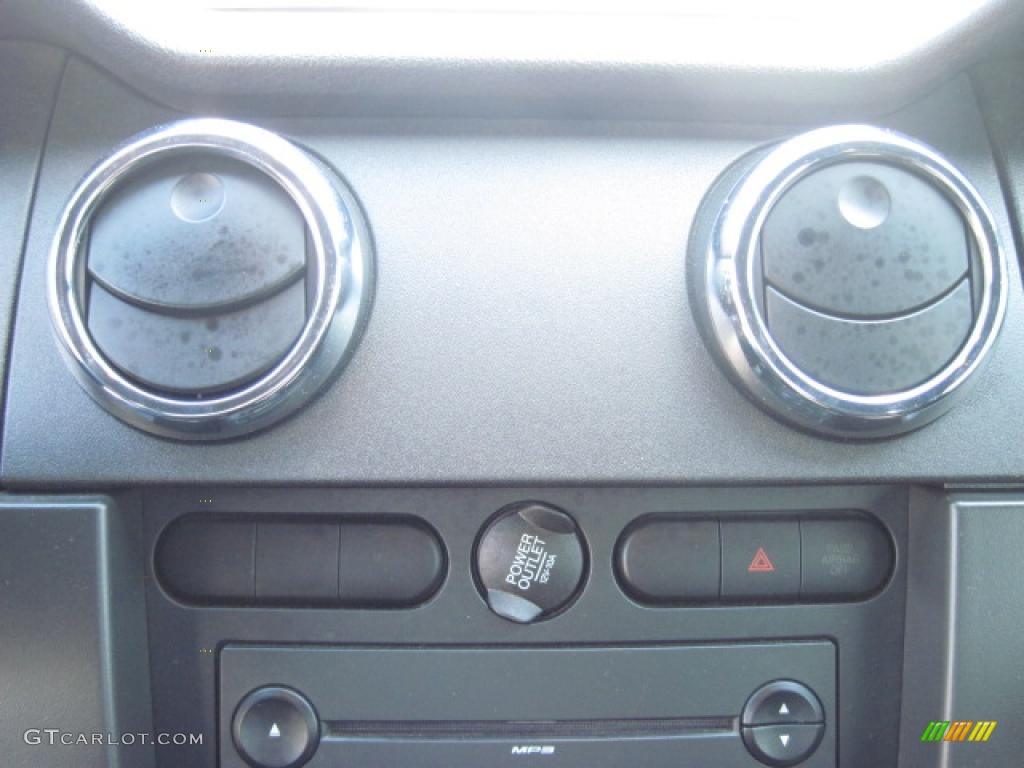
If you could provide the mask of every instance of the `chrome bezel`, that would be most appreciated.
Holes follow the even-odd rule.
[[[1007,293],[1004,257],[993,217],[977,191],[961,173],[934,150],[900,133],[864,125],[844,125],[812,130],[745,159],[749,167],[731,170],[705,202],[716,216],[705,243],[695,243],[704,269],[703,327],[730,373],[757,402],[786,421],[824,435],[858,438],[888,437],[915,429],[943,414],[981,363],[997,337],[1005,313]],[[906,390],[870,396],[846,392],[821,383],[796,366],[781,350],[769,331],[756,294],[759,285],[755,275],[761,231],[769,212],[787,190],[810,173],[828,165],[850,161],[874,161],[902,168],[932,183],[960,210],[976,251],[979,302],[966,341],[950,362],[928,380]]]
[[[192,440],[225,440],[262,429],[292,413],[319,391],[351,353],[359,339],[370,308],[373,279],[373,256],[369,233],[356,200],[341,179],[324,164],[283,137],[254,125],[223,119],[187,119],[150,129],[127,141],[86,175],[65,207],[50,254],[48,300],[53,325],[71,369],[90,396],[118,418],[138,428],[165,437]],[[179,397],[149,390],[117,371],[93,342],[82,314],[81,288],[84,282],[84,241],[91,217],[116,185],[150,161],[201,152],[234,158],[261,171],[282,187],[294,202],[306,223],[310,245],[307,270],[310,302],[306,323],[288,353],[272,368],[237,390],[203,399]]]

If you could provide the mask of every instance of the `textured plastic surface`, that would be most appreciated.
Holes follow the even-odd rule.
[[[748,697],[770,679],[798,677],[814,689],[825,704],[825,721],[832,722],[835,715],[835,648],[829,641],[644,648],[426,648],[305,648],[228,646],[221,650],[219,681],[223,715],[230,715],[242,695],[271,679],[283,681],[308,697],[324,722],[523,721],[738,718]]]
[[[846,392],[870,395],[909,389],[936,374],[951,359],[964,343],[972,321],[972,299],[969,282],[962,281],[953,291],[928,307],[901,317],[881,320],[854,320],[825,315],[792,302],[771,288],[766,288],[766,310],[768,326],[782,351],[799,367],[817,380]]]
[[[117,507],[108,497],[24,497],[0,496],[0,585],[0,622],[3,652],[0,656],[0,748],[5,766],[45,766],[49,768],[146,768],[153,765],[154,746],[135,737],[130,745],[92,743],[90,734],[109,734],[119,742],[122,734],[153,734],[143,572],[139,546],[140,525],[138,509]],[[64,743],[85,733],[88,743]],[[172,756],[177,748],[168,746],[167,753]]]
[[[411,607],[426,601],[436,592],[445,576],[446,560],[444,547],[433,532],[422,526],[393,522],[389,524],[365,521],[341,526],[338,584],[339,600],[346,604],[368,607]]]
[[[1016,225],[1018,249],[1024,238],[1024,99],[1020,99],[1020,84],[1024,75],[1024,56],[1017,59],[992,62],[976,68],[972,82],[977,91],[996,156],[999,160],[1007,194]]]
[[[966,229],[958,211],[934,186],[907,171],[880,163],[847,162],[820,169],[792,186],[766,216],[761,240],[764,280],[794,301],[828,314],[851,318],[874,318],[904,314],[931,303],[948,292],[968,272],[969,260]]]
[[[680,124],[531,122],[279,121],[271,126],[301,139],[346,174],[373,223],[381,265],[372,321],[344,376],[295,418],[251,439],[220,445],[177,445],[132,431],[81,393],[53,341],[44,300],[46,258],[58,213],[79,176],[119,140],[170,115],[77,62],[68,69],[43,169],[26,257],[13,359],[2,480],[19,487],[58,483],[202,482],[327,484],[469,482],[650,482],[685,483],[913,479],[1003,479],[1024,473],[1017,436],[1023,429],[1024,318],[1019,270],[1011,252],[1008,322],[976,386],[951,413],[927,428],[896,440],[858,445],[814,438],[778,423],[729,386],[700,339],[687,298],[684,251],[692,216],[711,181],[740,154],[780,132]],[[966,171],[994,211],[1008,249],[1013,244],[985,134],[967,80],[957,80],[913,108],[884,121],[939,148]]]
[[[283,603],[336,602],[338,597],[339,526],[328,524],[259,523],[256,527],[255,568],[255,595],[258,600]]]
[[[232,159],[207,155],[197,152],[160,161],[113,190],[92,219],[87,266],[93,276],[112,292],[151,308],[198,309],[253,302],[279,290],[303,270],[306,262],[306,233],[302,216],[285,191],[258,170]]]
[[[169,314],[149,310],[119,299],[96,284],[91,287],[88,317],[89,330],[96,344],[113,364],[132,377],[152,387],[173,392],[204,393],[225,389],[253,378],[276,363],[288,350],[301,331],[306,319],[306,295],[304,281],[298,280],[278,293],[255,304],[235,309],[210,311],[200,316]]]
[[[798,488],[757,487],[713,490],[694,488],[593,488],[521,486],[499,487],[376,489],[162,488],[145,493],[145,517],[151,545],[168,522],[189,511],[210,510],[237,518],[263,514],[274,519],[330,519],[339,513],[415,515],[428,522],[444,541],[450,562],[445,582],[429,602],[412,610],[228,608],[220,607],[189,608],[169,598],[153,580],[148,597],[154,667],[154,715],[158,725],[205,733],[205,743],[188,751],[158,750],[161,768],[215,764],[218,702],[215,693],[216,655],[198,652],[197,646],[212,648],[220,642],[361,647],[382,645],[508,648],[517,645],[562,647],[699,645],[752,638],[767,642],[830,637],[838,647],[837,678],[843,690],[837,725],[840,765],[888,765],[896,751],[904,605],[906,537],[906,491],[865,486]],[[866,510],[890,529],[896,542],[897,565],[885,588],[869,601],[842,604],[649,608],[634,603],[618,586],[614,565],[615,544],[629,523],[646,513],[675,513],[686,519],[730,518],[769,519],[771,515],[757,510],[785,510],[791,518],[818,517],[825,510],[846,510],[852,507]],[[519,626],[493,614],[480,596],[472,572],[474,546],[480,529],[499,509],[524,500],[544,501],[570,513],[585,534],[592,559],[586,587],[569,609],[548,621]],[[399,695],[411,685],[435,684],[428,698],[405,698],[429,718],[452,681],[423,666],[394,692],[378,690],[356,677],[343,686],[368,697]],[[489,683],[486,704],[469,714],[474,719],[486,718],[502,702],[501,689],[485,670],[480,676]],[[571,686],[556,686],[554,695],[584,707],[612,707],[615,698],[582,701]],[[732,706],[734,718],[755,686],[749,686]],[[736,671],[725,666],[706,673],[728,677]],[[622,695],[642,698],[643,692],[633,685]],[[463,702],[460,713],[475,709]],[[490,764],[484,754],[477,764]]]
[[[513,649],[385,648],[290,648],[227,646],[220,652],[220,729],[225,733],[236,701],[246,692],[273,679],[304,693],[326,723],[375,723],[383,734],[390,723],[397,737],[368,744],[360,740],[344,741],[343,730],[332,745],[330,728],[309,766],[349,764],[362,766],[415,765],[457,768],[510,764],[510,746],[500,740],[479,738],[479,749],[462,750],[449,744],[445,763],[416,737],[416,722],[443,723],[458,729],[458,721],[471,721],[477,728],[488,723],[568,721],[579,724],[576,738],[586,743],[586,721],[616,721],[621,729],[633,721],[708,719],[735,723],[747,697],[764,683],[777,677],[796,677],[810,685],[825,703],[826,723],[836,722],[835,649],[830,642],[809,642],[615,648],[579,647]],[[737,728],[716,726],[717,733],[701,734],[700,723],[691,723],[692,736],[675,745],[675,762],[664,758],[672,752],[655,737],[592,744],[613,764],[635,761],[656,768],[693,762],[709,768],[757,766],[746,753]],[[558,768],[583,768],[600,764],[593,752],[565,743],[543,759]],[[835,766],[835,727],[818,753],[807,764],[808,768]],[[242,767],[226,739],[221,739],[220,765],[224,768]],[[459,739],[474,747],[472,734]],[[672,734],[668,723],[664,723],[665,736]],[[404,741],[399,729],[408,726]]]
[[[6,395],[7,358],[9,350],[9,334],[13,323],[15,298],[21,270],[23,248],[26,241],[29,212],[51,114],[65,60],[65,53],[48,47],[27,42],[1,41],[0,46],[0,107],[2,114],[0,121],[0,257],[0,383],[0,400]]]
[[[342,732],[337,738],[323,742],[319,754],[308,764],[308,768],[332,768],[339,765],[353,765],[362,768],[388,768],[411,765],[422,768],[516,768],[532,757],[552,768],[593,768],[597,766],[641,765],[645,768],[677,768],[681,765],[698,765],[702,768],[764,768],[733,737],[716,729],[670,732],[671,723],[658,723],[659,732],[616,733],[602,734],[591,723],[571,723],[559,733],[559,724],[548,724],[539,738],[532,723],[517,732],[513,726],[496,736],[467,735],[457,732],[452,736],[434,733],[393,736],[379,734],[347,736]],[[832,756],[821,752],[806,764],[806,768],[832,768],[835,764]],[[628,728],[628,721],[610,724]],[[230,762],[231,768],[242,768]]]

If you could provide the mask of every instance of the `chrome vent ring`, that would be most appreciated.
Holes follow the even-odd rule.
[[[1007,304],[1006,267],[993,216],[972,184],[938,152],[900,133],[864,125],[842,125],[815,130],[744,156],[719,177],[701,204],[689,244],[688,285],[691,305],[705,341],[726,373],[757,404],[783,421],[822,435],[846,438],[883,438],[914,430],[946,412],[982,363],[998,336]],[[830,192],[820,206],[806,191]]]
[[[51,251],[48,278],[48,301],[52,322],[64,356],[80,384],[90,396],[119,419],[139,429],[165,437],[184,440],[216,440],[233,438],[263,429],[296,411],[326,385],[351,355],[365,327],[372,299],[374,272],[372,245],[368,228],[355,196],[343,181],[330,167],[283,137],[259,127],[225,119],[199,118],[182,120],[148,130],[127,141],[84,176],[65,207]],[[151,386],[113,362],[93,336],[86,314],[90,281],[86,264],[90,230],[95,216],[120,187],[158,163],[199,156],[213,156],[256,170],[284,192],[299,214],[305,231],[305,312],[294,339],[266,370],[216,392],[190,393]]]

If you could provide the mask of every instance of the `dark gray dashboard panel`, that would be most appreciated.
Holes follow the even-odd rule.
[[[4,495],[0,499],[0,625],[3,629],[0,657],[0,750],[5,765],[15,768],[146,768],[153,765],[154,747],[135,734],[152,738],[148,651],[138,508],[117,506],[109,497],[41,497]],[[103,737],[97,744],[92,735]]]
[[[0,179],[0,382],[5,381],[10,326],[13,322],[13,311],[31,202],[49,122],[66,56],[63,51],[28,42],[0,41]]]
[[[794,131],[725,125],[620,122],[279,120],[265,123],[319,151],[347,177],[367,211],[380,258],[376,301],[364,340],[345,372],[320,398],[292,419],[247,440],[217,445],[184,445],[152,438],[123,425],[87,399],[58,355],[45,304],[46,258],[57,218],[69,191],[91,164],[132,133],[173,117],[79,61],[70,63],[55,116],[27,250],[9,392],[2,480],[15,486],[102,486],[152,482],[334,484],[386,483],[665,482],[703,483],[907,479],[1006,479],[1024,476],[1018,436],[1023,430],[1024,305],[1019,269],[985,130],[966,77],[957,79],[914,106],[883,121],[940,148],[968,174],[995,212],[1010,259],[1009,310],[1004,332],[976,386],[948,416],[914,434],[886,442],[847,444],[803,435],[763,414],[726,381],[701,341],[687,301],[684,255],[691,218],[708,185],[739,153]]]
[[[1003,180],[1005,192],[1011,206],[1019,252],[1024,241],[1024,163],[1024,100],[1021,96],[1020,85],[1024,76],[1024,59],[990,61],[972,71],[972,81],[978,93],[978,100],[987,124]]]
[[[904,649],[900,749],[900,765],[963,768],[985,768],[1015,764],[1024,750],[1024,731],[1020,719],[1024,671],[1020,663],[1021,634],[1024,629],[1024,606],[1020,598],[1021,566],[1024,549],[1024,496],[1018,491],[959,491],[949,495],[932,490],[916,489],[911,494],[907,557],[907,615]],[[995,723],[986,742],[928,742],[921,739],[931,722]]]
[[[952,634],[955,662],[951,678],[949,710],[950,719],[998,722],[988,742],[970,750],[959,744],[947,744],[949,768],[985,768],[998,765],[1012,765],[1024,751],[1024,729],[1021,725],[1021,707],[1024,673],[1020,652],[1024,630],[1024,603],[1021,599],[1021,569],[1024,562],[1024,495],[960,494],[951,497],[950,506],[956,521],[956,558],[957,562],[954,604],[956,611]]]
[[[955,579],[955,527],[945,493],[934,488],[913,488],[909,496],[908,543],[905,560],[907,571],[906,620],[904,637],[899,756],[899,764],[924,768],[940,768],[942,756],[941,746],[919,739],[932,720],[949,720],[948,694],[953,663],[950,627],[955,613],[952,584]]]

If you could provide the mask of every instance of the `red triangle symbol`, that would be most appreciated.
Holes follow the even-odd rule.
[[[755,555],[748,568],[748,572],[773,572],[775,569],[772,562],[766,553],[763,547],[759,547]]]

